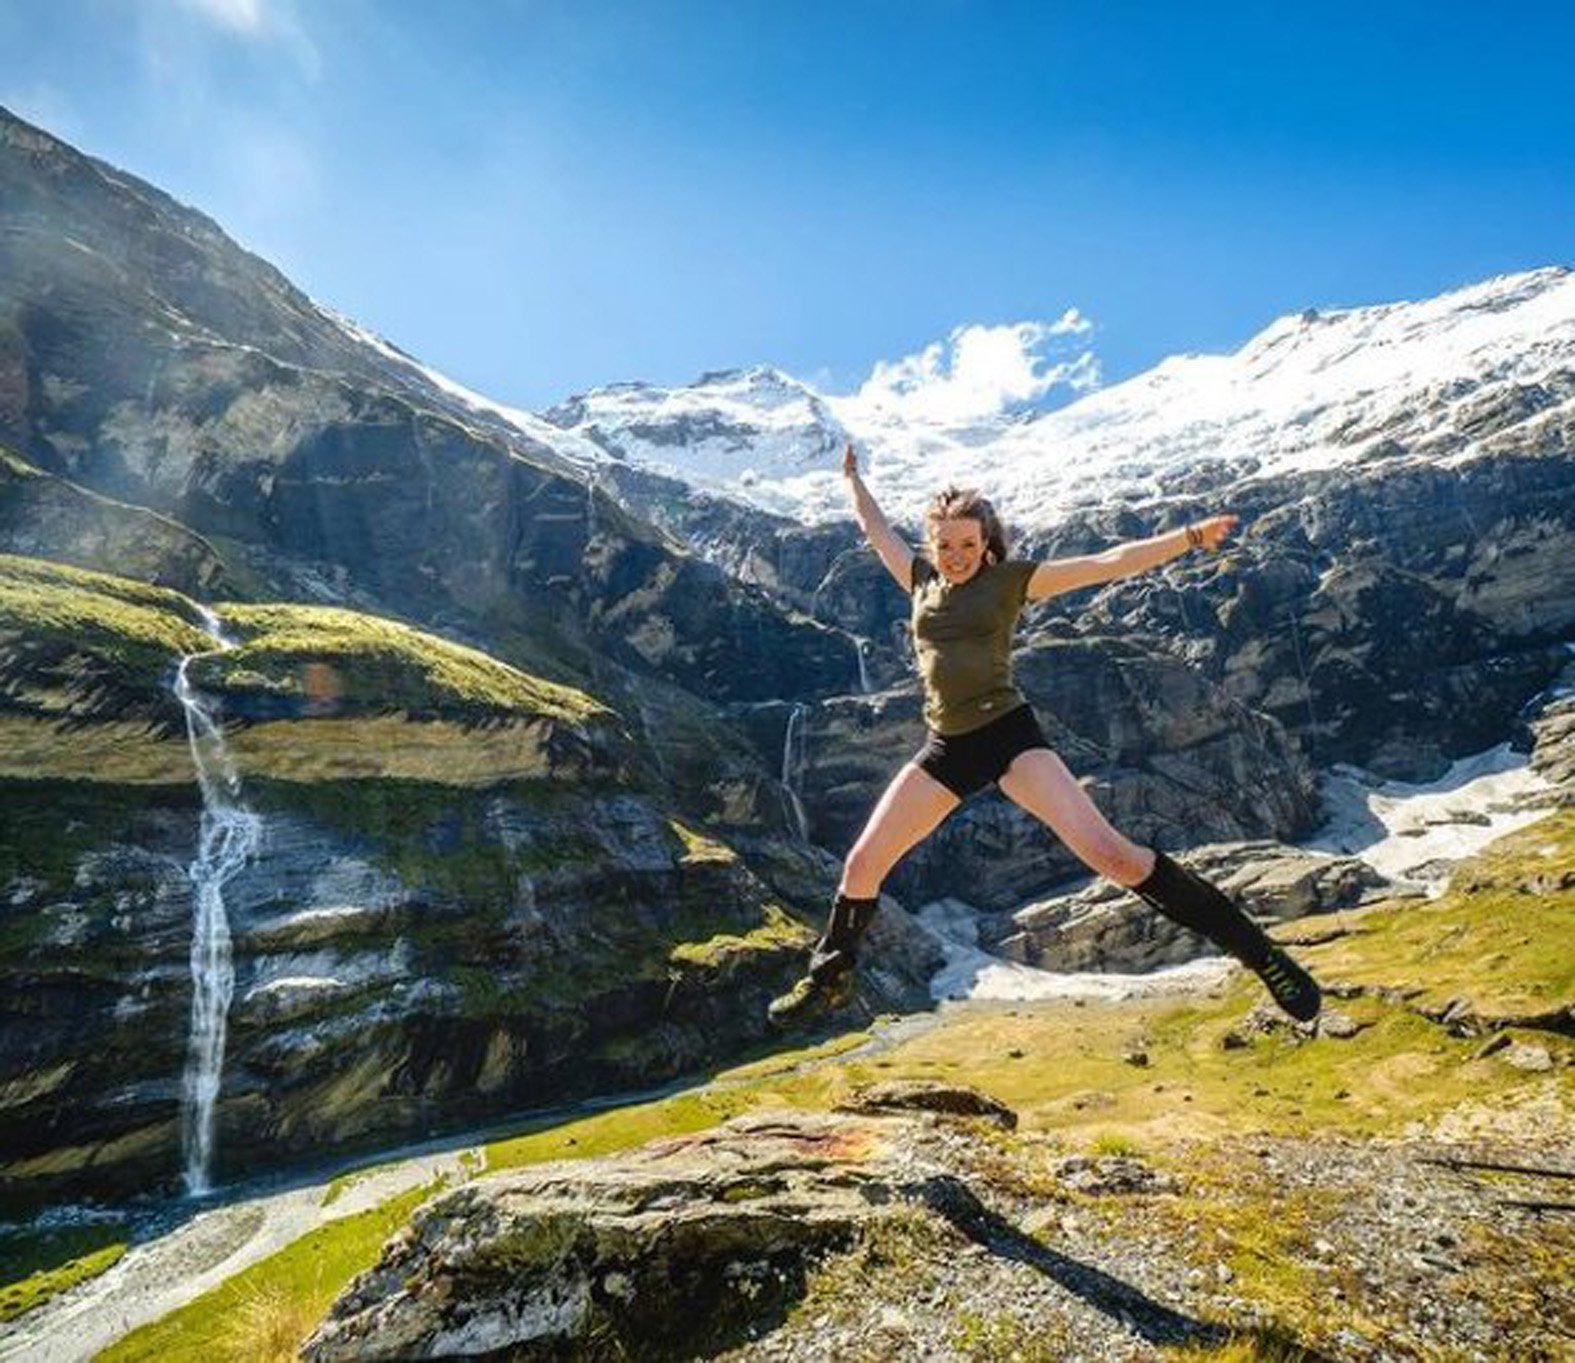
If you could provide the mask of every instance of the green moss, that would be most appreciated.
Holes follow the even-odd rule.
[[[15,634],[49,667],[69,656],[95,658],[115,668],[121,687],[164,689],[168,670],[182,654],[204,654],[192,667],[193,680],[204,689],[228,689],[330,712],[347,708],[480,723],[538,718],[578,724],[612,717],[612,711],[582,691],[529,675],[486,654],[389,619],[344,609],[286,604],[227,604],[216,608],[227,631],[241,636],[241,647],[216,653],[197,603],[179,593],[128,579],[24,557],[0,554],[0,635]]]
[[[812,938],[810,931],[775,904],[767,904],[764,910],[764,919],[758,926],[743,933],[717,933],[698,941],[683,941],[672,947],[667,956],[670,964],[705,969],[714,969],[733,959],[803,947]]]
[[[95,658],[124,674],[123,681],[136,691],[163,690],[165,674],[181,654],[212,648],[212,641],[201,628],[201,616],[194,602],[176,592],[109,575],[11,555],[0,555],[0,635],[17,635],[43,665],[44,673],[67,656]]]
[[[204,660],[200,674],[204,684],[259,690],[328,703],[402,711],[423,717],[453,717],[470,720],[541,717],[575,723],[610,716],[611,711],[582,691],[531,676],[484,653],[385,618],[338,608],[299,605],[226,603],[218,608],[225,625],[242,640],[237,648]]]
[[[1055,1318],[1028,1321],[1006,1311],[983,1313],[965,1308],[958,1311],[950,1342],[966,1360],[1010,1360],[1014,1363],[1055,1363],[1064,1358],[1073,1339],[1069,1326],[1064,1320]]]
[[[47,476],[33,465],[20,457],[4,445],[0,443],[0,468],[10,475],[22,479],[43,479]]]
[[[1089,1153],[1096,1156],[1139,1157],[1143,1154],[1142,1146],[1130,1137],[1120,1133],[1106,1132],[1095,1137],[1089,1145]]]
[[[21,556],[0,554],[0,592],[16,594],[18,601],[34,601],[42,619],[48,621],[53,610],[107,609],[82,605],[81,598],[96,598],[139,610],[170,613],[200,629],[202,615],[192,600],[176,591],[109,574]]]
[[[683,847],[682,862],[687,865],[735,865],[739,860],[736,853],[724,844],[699,832],[677,819],[669,819],[669,826],[678,837]]]
[[[12,1320],[74,1286],[104,1272],[120,1259],[130,1244],[125,1225],[117,1222],[38,1231],[18,1231],[0,1236],[0,1322]]]
[[[332,1221],[246,1269],[176,1311],[136,1331],[96,1357],[98,1363],[130,1363],[134,1360],[204,1363],[262,1363],[276,1359],[290,1359],[353,1277],[375,1264],[386,1238],[409,1219],[415,1208],[445,1186],[442,1179],[388,1200],[374,1209]]]

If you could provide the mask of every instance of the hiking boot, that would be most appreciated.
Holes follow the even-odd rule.
[[[768,1007],[768,1019],[772,1025],[784,1028],[793,1026],[841,1008],[851,1002],[854,994],[854,973],[851,968],[843,971],[805,974],[785,993],[772,1000]]]
[[[1282,948],[1271,943],[1263,957],[1243,962],[1258,975],[1279,1007],[1297,1021],[1309,1022],[1316,1018],[1321,1008],[1322,992],[1313,977]]]
[[[854,989],[854,968],[859,947],[877,911],[877,898],[852,898],[839,893],[834,899],[825,933],[813,949],[808,972],[791,989],[771,1002],[768,1008],[768,1019],[774,1026],[786,1027],[842,1007],[852,1000]]]

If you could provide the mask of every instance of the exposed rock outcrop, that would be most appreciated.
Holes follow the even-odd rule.
[[[0,552],[38,557],[135,578],[191,594],[212,594],[222,588],[225,567],[213,547],[178,522],[88,491],[37,468],[0,445]]]
[[[654,1360],[708,1356],[766,1332],[803,1294],[814,1260],[895,1219],[920,1217],[982,1239],[996,1221],[959,1174],[958,1140],[935,1116],[764,1114],[735,1120],[711,1132],[659,1142],[625,1156],[545,1167],[468,1186],[430,1203],[385,1248],[381,1262],[347,1290],[302,1352],[309,1363],[505,1353],[514,1358],[611,1358],[632,1355]],[[977,1105],[983,1095],[954,1091],[954,1110]]]
[[[1294,838],[1315,828],[1321,816],[1313,773],[1294,742],[1276,722],[1247,709],[1199,671],[1137,641],[1053,640],[1018,651],[1016,673],[1052,745],[1111,820],[1135,841],[1171,847],[1237,840]],[[987,910],[1004,911],[1084,871],[1083,865],[1036,819],[993,791],[970,800],[904,860],[888,883],[893,893],[918,902],[951,894]],[[925,741],[917,690],[910,686],[867,697],[843,697],[808,708],[802,718],[802,797],[813,839],[835,851],[852,845],[878,793]],[[756,731],[773,717],[761,715]]]
[[[980,922],[981,944],[998,954],[1027,965],[1058,971],[1112,970],[1138,973],[1189,960],[1216,950],[1205,941],[1161,915],[1132,894],[1109,882],[1097,881],[1070,894],[1027,904],[1015,911],[986,917]],[[1329,857],[1262,842],[1198,849],[1180,858],[1226,890],[1260,920],[1283,921],[1355,906],[1395,894],[1391,884],[1356,857]]]

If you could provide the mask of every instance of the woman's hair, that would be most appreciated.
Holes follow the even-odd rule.
[[[982,496],[977,489],[961,489],[949,486],[933,497],[925,513],[926,538],[933,542],[937,526],[944,520],[961,518],[974,519],[980,524],[984,546],[985,562],[998,563],[1007,558],[1008,539],[1005,527],[990,501]]]

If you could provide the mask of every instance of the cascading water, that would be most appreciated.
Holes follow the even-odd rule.
[[[799,836],[803,840],[808,841],[807,817],[796,785],[800,778],[803,762],[802,720],[808,708],[802,703],[795,703],[789,716],[785,734],[783,756],[782,783],[787,792]]]
[[[230,934],[223,887],[257,850],[261,827],[259,817],[240,803],[239,779],[218,725],[190,682],[188,668],[201,653],[182,657],[173,688],[185,711],[189,744],[203,797],[197,854],[187,871],[193,886],[194,929],[190,956],[194,988],[187,1061],[183,1079],[182,1140],[187,1193],[198,1196],[211,1188],[214,1109],[222,1074],[228,1012],[234,981]],[[204,625],[222,650],[235,645],[222,634],[217,617],[204,609]]]
[[[867,665],[867,654],[870,647],[869,641],[858,636],[852,636],[859,668],[860,689],[862,694],[870,694],[872,690]]]

